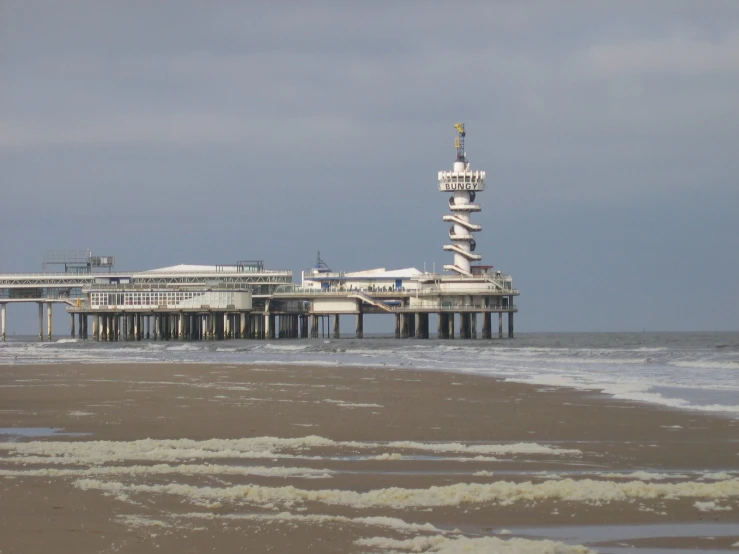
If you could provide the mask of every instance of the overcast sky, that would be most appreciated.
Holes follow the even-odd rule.
[[[116,256],[120,269],[145,269],[181,263],[228,263],[242,259],[264,259],[269,267],[299,270],[313,264],[317,249],[334,269],[434,267],[452,260],[441,248],[447,238],[446,195],[437,192],[436,172],[452,168],[455,121],[467,123],[467,152],[473,168],[487,170],[487,188],[478,198],[484,210],[472,218],[484,226],[476,241],[484,262],[513,275],[520,292],[518,331],[738,330],[739,322],[739,2],[734,0],[570,2],[485,1],[301,2],[64,1],[0,0],[0,272],[40,271],[43,250],[91,248],[95,254]],[[35,327],[33,307],[10,306],[9,331],[30,332]]]

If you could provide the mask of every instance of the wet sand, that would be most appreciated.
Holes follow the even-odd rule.
[[[526,534],[526,527],[676,524],[719,524],[709,539],[698,525],[693,536],[674,538],[664,528],[650,537],[573,537],[571,542],[609,553],[614,546],[632,545],[647,548],[728,548],[739,541],[739,421],[616,401],[596,393],[502,382],[485,377],[426,371],[337,367],[115,364],[111,365],[0,366],[0,428],[55,428],[82,435],[0,438],[0,507],[0,552],[31,552],[403,552],[487,552],[506,545],[513,551],[568,552],[568,548],[539,541],[557,533],[544,531],[521,542],[499,543]]]

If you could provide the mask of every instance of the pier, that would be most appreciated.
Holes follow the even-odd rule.
[[[507,337],[513,337],[516,308],[513,300],[520,292],[513,288],[511,277],[495,272],[463,277],[420,272],[397,278],[397,273],[380,270],[355,274],[326,271],[322,266],[308,271],[301,285],[292,284],[292,271],[267,270],[261,261],[247,266],[241,264],[214,266],[178,266],[143,272],[115,272],[79,274],[0,274],[0,339],[6,340],[8,304],[36,303],[38,307],[38,340],[53,340],[52,309],[55,304],[70,314],[70,328],[57,335],[100,341],[341,338],[340,323],[342,317],[355,319],[353,337],[364,338],[364,315],[387,314],[396,338],[485,339],[504,336],[503,315],[507,316]],[[437,328],[433,336],[429,327],[429,317],[436,315]],[[498,330],[494,331],[493,314],[498,316]]]
[[[356,339],[364,336],[364,315],[375,314],[390,316],[396,339],[430,339],[430,316],[436,317],[436,339],[504,338],[504,314],[507,318],[507,338],[514,338],[515,297],[519,295],[511,277],[490,265],[471,264],[482,260],[473,234],[482,231],[482,226],[471,221],[471,214],[482,211],[476,197],[485,190],[486,171],[472,170],[465,151],[465,126],[457,123],[455,142],[456,157],[451,171],[438,171],[438,191],[449,194],[447,214],[441,220],[451,224],[443,250],[453,253],[453,263],[442,266],[447,273],[422,272],[414,268],[391,270],[381,268],[352,272],[334,272],[318,255],[314,266],[301,273],[301,283],[294,283],[292,271],[266,269],[263,260],[250,260],[214,266],[181,265],[146,271],[124,272],[115,270],[115,257],[94,255],[89,251],[54,251],[44,254],[41,273],[0,274],[0,340],[6,341],[7,305],[30,302],[38,304],[38,340],[53,340],[53,304],[60,304],[71,317],[69,337],[97,341],[275,339],[341,338],[341,317],[354,317]],[[64,271],[48,272],[49,267],[63,267]],[[494,314],[498,325],[494,332]]]

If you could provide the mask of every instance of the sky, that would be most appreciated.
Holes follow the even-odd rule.
[[[374,267],[438,269],[452,257],[440,249],[447,239],[446,196],[437,190],[437,171],[452,169],[455,121],[467,124],[467,154],[473,169],[487,170],[486,190],[479,196],[477,250],[484,262],[512,275],[519,291],[517,331],[642,331],[739,330],[739,1],[565,1],[225,2],[0,0],[0,272],[40,271],[45,249],[91,249],[95,254],[115,256],[120,270],[148,269],[181,263],[218,264],[262,258],[270,268],[300,270],[314,264],[317,249],[333,269],[349,271]],[[9,333],[35,330],[35,306],[9,307]]]

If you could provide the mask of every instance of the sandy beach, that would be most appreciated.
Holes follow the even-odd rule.
[[[0,549],[1,553],[168,552],[583,552],[589,549],[614,553],[627,546],[655,549],[670,548],[731,549],[739,538],[739,420],[612,400],[597,393],[503,382],[492,378],[430,371],[328,367],[167,364],[70,365],[0,366],[0,504]]]

